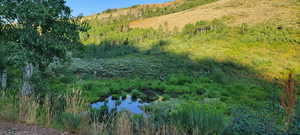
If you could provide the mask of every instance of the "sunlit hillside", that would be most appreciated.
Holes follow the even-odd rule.
[[[89,16],[84,17],[84,20],[94,20],[96,19],[100,21],[103,20],[111,18],[117,18],[121,16],[128,15],[132,15],[139,16],[142,9],[147,8],[163,8],[168,6],[172,6],[178,4],[180,4],[184,1],[182,0],[175,0],[177,1],[166,2],[168,3],[156,4],[151,4],[137,5],[132,7],[120,9],[109,9],[105,11],[104,12]]]
[[[114,40],[118,43],[128,40],[132,42],[131,46],[144,51],[153,47],[153,42],[160,40],[166,40],[168,44],[159,48],[167,52],[182,55],[186,55],[193,60],[200,60],[206,58],[212,58],[221,61],[225,61],[230,60],[246,66],[249,66],[259,72],[261,76],[269,79],[282,78],[291,70],[295,70],[295,72],[300,72],[299,57],[300,53],[299,46],[294,44],[299,43],[299,38],[298,16],[297,12],[299,8],[297,1],[289,0],[219,0],[215,2],[207,1],[207,4],[196,6],[192,8],[174,13],[163,12],[165,15],[150,17],[145,16],[141,17],[137,17],[132,14],[128,14],[121,16],[114,22],[106,22],[96,19],[89,20],[94,27],[88,32],[89,38],[85,34],[83,40],[83,44],[101,44],[101,42],[108,40]],[[176,32],[192,31],[193,27],[186,24],[194,24],[200,21],[212,22],[217,19],[222,25],[223,33],[204,29],[211,26],[208,24],[194,26],[194,34],[189,38],[182,38],[184,34],[176,34]],[[122,9],[108,13],[104,13],[97,15],[99,17],[109,15],[119,14],[128,9]],[[153,36],[157,33],[151,30],[133,29],[136,28],[154,28],[160,31],[164,37]],[[152,9],[146,6],[137,6],[146,10],[150,10],[154,15],[161,10],[152,11]],[[204,33],[197,34],[197,27],[204,30]],[[186,1],[176,1],[182,5]],[[173,5],[177,3],[172,2],[167,4]],[[134,10],[138,7],[132,7]],[[164,31],[169,34],[163,34]]]
[[[274,22],[278,24],[283,24],[292,26],[296,26],[297,15],[299,15],[298,8],[299,10],[299,5],[297,5],[295,0],[217,0],[219,1],[209,4],[200,6],[187,10],[171,14],[150,18],[137,20],[130,23],[130,27],[135,28],[159,28],[160,24],[166,27],[171,30],[175,28],[183,28],[187,24],[191,23],[195,23],[200,20],[205,21],[210,21],[214,19],[220,19],[224,18],[226,23],[231,26],[237,26],[244,23],[251,24],[253,25],[268,22]]]

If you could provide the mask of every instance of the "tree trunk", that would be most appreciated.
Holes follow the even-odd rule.
[[[7,85],[7,71],[8,70],[4,69],[0,71],[0,75],[1,79],[0,77],[1,83],[1,87],[2,89],[6,89]]]
[[[2,73],[3,71],[0,67],[0,82],[2,82]],[[2,87],[2,85],[0,88],[1,91]]]
[[[33,65],[31,63],[27,63],[22,69],[23,74],[22,83],[21,94],[22,96],[26,96],[32,93],[33,89],[32,82],[31,84],[31,79],[33,75]]]

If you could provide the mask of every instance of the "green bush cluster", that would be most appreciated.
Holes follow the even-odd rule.
[[[285,27],[283,26],[270,23],[265,24],[259,25],[252,27],[251,27],[245,24],[242,24],[240,28],[241,33],[239,34],[240,40],[240,41],[248,43],[258,42],[277,43],[299,43],[299,39],[295,38],[297,37],[297,31],[294,29],[289,27]]]
[[[83,44],[90,45],[132,45],[149,40],[150,39],[159,38],[161,37],[163,33],[161,32],[156,31],[152,29],[133,29],[129,28],[127,20],[122,20],[122,19],[111,23],[95,24],[91,22],[90,25],[91,25],[91,29],[90,29],[86,32],[81,33],[80,38],[81,36],[81,41]]]
[[[223,35],[226,36],[226,32],[228,32],[228,26],[221,20],[215,20],[211,22],[200,21],[195,24],[188,24],[183,28],[182,33],[183,36],[192,36],[204,34],[214,33],[216,35]],[[210,34],[211,37],[214,37],[214,35]],[[216,40],[218,37],[216,36]]]
[[[179,75],[174,74],[168,76],[164,81],[152,79],[143,79],[137,78],[125,79],[127,78],[111,79],[107,78],[100,81],[89,80],[78,82],[75,86],[83,89],[86,97],[90,102],[95,101],[101,97],[106,97],[110,95],[115,95],[119,97],[123,95],[129,94],[147,101],[149,100],[152,101],[158,99],[160,96],[162,100],[169,100],[172,98],[176,98],[185,100],[188,99],[196,100],[205,102],[211,100],[217,100],[233,105],[237,105],[241,104],[259,108],[267,103],[265,102],[273,101],[272,93],[276,94],[280,88],[272,85],[273,84],[267,84],[259,83],[259,80],[250,80],[254,82],[249,84],[249,80],[238,80],[238,78],[234,79],[232,78],[234,82],[227,81],[221,82],[215,78],[214,74],[200,77],[190,77],[186,75],[179,74]]]

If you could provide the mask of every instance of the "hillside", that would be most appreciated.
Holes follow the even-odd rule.
[[[195,0],[191,2],[182,0],[182,1],[169,2],[164,4],[140,5],[124,9],[119,9],[110,12],[88,17],[94,17],[99,18],[89,20],[92,26],[91,30],[81,36],[84,44],[104,45],[108,43],[113,47],[114,45],[121,46],[126,43],[135,49],[128,49],[125,53],[129,50],[135,50],[134,52],[141,50],[145,51],[153,46],[152,44],[160,40],[167,40],[168,44],[159,48],[172,53],[187,54],[193,59],[199,59],[207,57],[213,57],[216,59],[234,58],[237,62],[251,66],[258,71],[263,71],[262,76],[277,77],[282,78],[287,71],[289,63],[293,63],[291,68],[299,72],[297,57],[300,53],[298,47],[291,44],[299,43],[297,30],[299,29],[297,24],[299,4],[292,0],[217,0],[215,3],[214,0]],[[225,38],[217,39],[213,38],[214,34],[210,34],[214,30],[198,34],[191,34],[206,27],[213,27],[214,20],[218,20],[222,25],[217,27],[224,27],[224,35],[221,33],[214,33]],[[243,47],[239,46],[240,50],[233,50],[233,44],[238,44],[235,42],[241,42],[249,47]],[[132,14],[126,14],[130,11],[136,10],[135,13],[139,13],[143,10],[144,16],[136,16]],[[110,15],[115,16],[107,20],[116,20],[107,23],[100,20]],[[256,61],[270,61],[269,66],[263,64],[255,65]],[[175,28],[182,32],[167,33],[164,32],[165,29],[172,30]],[[200,21],[205,21],[204,25],[191,26],[186,24],[194,24]],[[185,41],[182,35],[192,35],[192,40]],[[263,58],[259,56],[265,52],[271,53]],[[281,44],[280,47],[275,47],[268,44]],[[273,55],[281,56],[277,60],[273,59]],[[160,28],[159,31],[152,30],[146,28]],[[232,52],[236,52],[240,54],[232,57]],[[206,42],[199,43],[203,38],[207,38]],[[292,60],[288,63],[282,63],[286,59]],[[172,4],[176,10],[165,7],[170,7]],[[283,48],[289,46],[282,51],[277,48]],[[244,29],[248,32],[238,32]],[[214,49],[206,49],[211,47],[215,45]],[[154,10],[149,7],[155,7]],[[188,9],[185,7],[194,7]],[[143,29],[134,29],[136,28],[145,28]],[[254,47],[252,44],[258,44]],[[106,53],[102,52],[103,56]],[[180,12],[172,13],[176,11]]]
[[[236,26],[242,24],[242,23],[255,24],[263,23],[267,21],[271,21],[275,22],[279,24],[287,24],[293,26],[295,26],[297,18],[297,9],[298,5],[292,0],[217,0],[219,1],[209,4],[200,6],[187,10],[171,14],[150,18],[137,20],[130,23],[130,27],[135,28],[157,28],[161,25],[167,25],[168,29],[172,29],[175,27],[179,28],[183,28],[187,24],[191,23],[195,23],[200,20],[206,21],[210,21],[214,19],[219,19],[224,18],[227,20],[226,23],[232,26]]]
[[[147,4],[137,5],[132,7],[117,9],[109,9],[105,11],[104,12],[89,16],[84,17],[84,20],[95,20],[95,19],[100,21],[103,20],[111,18],[117,18],[121,16],[131,15],[138,16],[139,16],[140,12],[141,9],[148,8],[163,8],[168,6],[172,6],[173,5],[182,3],[183,0],[175,0],[177,1],[173,1],[160,4]]]
[[[0,129],[0,133],[31,133],[35,131],[42,133],[59,134],[55,129],[77,135],[298,135],[300,131],[300,16],[300,0],[177,0],[160,4],[138,5],[126,8],[116,9],[109,9],[103,12],[89,16],[73,18],[70,14],[69,8],[64,6],[64,0],[38,1],[7,1],[0,1]],[[23,22],[16,26],[15,21]],[[14,123],[23,123],[18,126]],[[27,128],[38,128],[33,130]]]

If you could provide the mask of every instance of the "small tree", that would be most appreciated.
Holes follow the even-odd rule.
[[[43,72],[48,66],[52,62],[56,59],[60,59],[65,60],[67,55],[67,50],[79,42],[79,32],[83,29],[79,23],[78,18],[72,18],[70,8],[65,5],[65,0],[0,0],[0,19],[14,31],[13,34],[14,39],[11,41],[16,42],[9,47],[14,49],[14,52],[9,54],[17,65],[22,67],[23,78],[22,80],[21,95],[27,95],[33,92],[33,87],[31,81],[33,72],[37,69]]]

